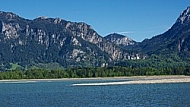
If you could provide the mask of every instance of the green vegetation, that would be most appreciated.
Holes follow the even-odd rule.
[[[81,78],[102,77],[108,77],[129,76],[138,76],[159,75],[190,75],[190,61],[184,61],[174,54],[167,55],[169,56],[157,55],[152,55],[146,59],[144,60],[132,60],[120,61],[112,63],[109,63],[109,66],[103,67],[93,67],[89,65],[89,67],[83,67],[85,66],[78,67],[76,66],[65,68],[58,63],[33,63],[32,66],[27,66],[23,67],[21,66],[17,63],[13,63],[1,65],[2,66],[10,69],[2,69],[0,73],[0,79],[41,79],[62,78]],[[103,64],[104,60],[102,60]]]
[[[19,65],[17,64],[19,63],[10,63],[11,68],[8,70],[14,70],[23,68]]]
[[[37,69],[29,69],[25,71],[20,70],[18,69],[10,71],[2,72],[0,72],[0,79],[42,79],[61,78],[80,78],[103,77],[107,77],[126,76],[142,76],[161,75],[190,75],[190,67],[186,67],[170,68],[169,67],[156,69],[156,68],[149,67],[137,68],[131,68],[115,66],[116,67],[105,67],[87,68],[68,68],[64,70],[62,69],[53,70]]]

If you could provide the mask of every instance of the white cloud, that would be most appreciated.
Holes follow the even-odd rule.
[[[115,33],[127,36],[127,35],[135,33],[136,32],[130,31],[123,31],[117,32],[118,31],[114,32],[112,32],[105,35],[107,35]]]
[[[123,31],[121,32],[117,32],[115,33],[122,34],[130,34],[135,32],[129,31]]]

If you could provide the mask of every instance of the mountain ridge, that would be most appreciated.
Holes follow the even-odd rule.
[[[140,50],[149,55],[154,54],[160,54],[165,51],[169,51],[174,52],[174,51],[179,54],[184,53],[185,51],[185,49],[187,53],[190,49],[189,45],[190,39],[189,40],[190,26],[190,7],[187,7],[187,9],[183,11],[177,19],[176,21],[171,28],[162,34],[155,36],[150,39],[147,39],[143,41],[137,45],[131,48],[135,49]]]
[[[128,56],[135,57],[138,53],[138,58],[141,55],[137,52],[128,51],[118,46],[113,43],[106,40],[102,37],[89,25],[83,22],[74,22],[68,21],[58,18],[51,18],[39,17],[32,20],[22,18],[15,14],[10,12],[0,12],[0,49],[1,47],[0,54],[0,62],[3,66],[7,63],[19,63],[20,65],[27,66],[33,63],[52,63],[56,62],[65,67],[72,66],[99,66],[106,65],[112,61],[121,60],[126,60]]]

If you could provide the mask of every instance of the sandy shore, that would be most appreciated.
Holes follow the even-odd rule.
[[[120,78],[118,77],[118,79],[126,79],[129,81],[116,82],[112,82],[96,83],[85,83],[77,84],[73,84],[73,86],[92,86],[107,85],[115,85],[130,84],[149,84],[164,83],[183,83],[190,82],[190,76],[139,76],[135,77],[135,76],[133,77],[124,77]],[[117,79],[117,78],[113,78],[116,79]]]
[[[172,75],[168,75],[170,76],[140,76],[124,77],[108,77],[102,78],[104,77],[92,78],[69,78],[53,79],[22,79],[6,80],[0,80],[0,82],[30,82],[45,81],[50,82],[55,81],[59,81],[76,80],[78,81],[83,80],[123,80],[120,82],[115,82],[93,83],[87,83],[73,84],[73,86],[84,86],[88,85],[92,86],[99,85],[113,85],[130,84],[143,84],[160,83],[177,83],[186,82],[190,82],[190,76],[176,75],[178,76],[174,75],[176,76]]]

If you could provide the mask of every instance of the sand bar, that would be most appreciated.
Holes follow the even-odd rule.
[[[13,82],[17,83],[19,82],[21,83],[30,82],[47,81],[45,82],[62,81],[67,81],[74,80],[72,81],[89,80],[123,80],[120,82],[112,82],[96,83],[87,83],[73,84],[73,86],[88,86],[105,85],[113,85],[130,84],[142,84],[159,83],[175,83],[190,82],[190,76],[178,75],[167,75],[165,76],[139,76],[123,77],[106,77],[90,78],[69,78],[53,79],[20,79],[4,80],[0,80],[0,83],[4,83],[8,82],[15,83]]]
[[[137,77],[132,77],[132,80],[128,81],[116,82],[112,82],[96,83],[87,83],[73,84],[73,86],[96,86],[111,85],[117,85],[132,84],[149,84],[164,83],[185,83],[189,82],[190,84],[190,76],[146,76],[140,77],[141,76]]]

